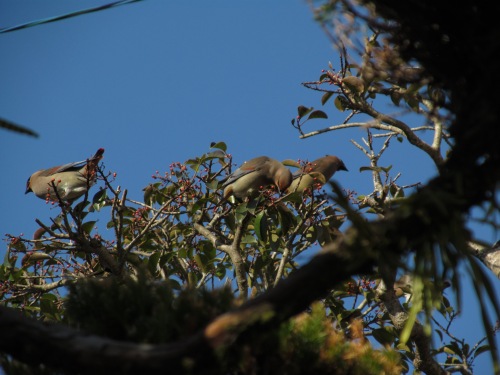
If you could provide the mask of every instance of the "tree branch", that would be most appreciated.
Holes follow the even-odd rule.
[[[500,246],[496,245],[490,246],[481,243],[477,241],[470,241],[468,244],[472,253],[487,267],[494,273],[496,277],[500,279]]]
[[[248,292],[248,288],[246,276],[245,263],[240,253],[239,246],[240,246],[242,237],[246,226],[247,218],[245,218],[241,224],[237,227],[234,239],[231,245],[221,245],[217,237],[209,230],[198,223],[194,223],[194,229],[210,241],[214,247],[218,248],[228,254],[234,266],[238,288],[241,296],[246,298]]]

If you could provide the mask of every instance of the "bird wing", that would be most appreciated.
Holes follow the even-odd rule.
[[[304,173],[301,169],[300,170],[296,170],[292,175],[292,180],[295,180],[302,176]]]
[[[240,167],[230,175],[229,176],[222,186],[223,187],[225,187],[231,184],[242,177],[249,174],[259,170],[262,168],[244,168]]]
[[[82,161],[74,162],[65,164],[60,166],[56,166],[48,169],[40,173],[40,176],[43,176],[48,177],[57,173],[69,171],[75,171],[80,169],[87,163],[87,159]]]
[[[311,163],[308,163],[304,165],[299,169],[297,170],[292,174],[292,179],[295,180],[299,178],[304,175],[310,174],[312,170]]]
[[[225,187],[231,184],[235,181],[244,176],[254,172],[260,171],[264,167],[265,163],[269,163],[269,158],[265,156],[260,156],[242,164],[240,167],[231,174],[221,187]]]
[[[80,161],[68,163],[60,166],[56,166],[48,169],[40,173],[41,176],[45,176],[47,177],[59,173],[69,171],[77,171],[84,167],[88,163],[95,162],[96,165],[102,157],[104,151],[103,147],[97,150],[95,155],[88,159]]]

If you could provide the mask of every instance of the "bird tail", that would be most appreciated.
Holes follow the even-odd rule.
[[[92,157],[88,159],[85,172],[88,178],[92,180],[95,176],[97,169],[97,167],[100,161],[103,157],[103,154],[105,150],[103,148],[99,148],[96,153]]]
[[[106,151],[102,148],[99,148],[95,154],[91,159],[100,159],[98,160],[102,159],[104,151]]]

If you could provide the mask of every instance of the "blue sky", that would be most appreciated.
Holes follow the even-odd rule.
[[[104,161],[107,169],[117,172],[116,184],[128,189],[130,198],[142,200],[142,191],[156,171],[164,172],[172,162],[183,161],[206,152],[212,141],[224,141],[237,164],[256,156],[266,155],[279,159],[314,159],[325,154],[335,154],[343,159],[350,172],[336,174],[335,179],[344,187],[364,194],[372,191],[371,175],[358,169],[368,163],[366,157],[350,143],[351,138],[359,142],[366,132],[358,129],[326,134],[302,140],[290,124],[299,104],[321,108],[319,95],[302,87],[300,83],[317,79],[330,60],[338,69],[338,55],[314,20],[305,1],[270,2],[258,1],[202,1],[178,2],[148,0],[66,20],[0,35],[0,116],[33,129],[41,135],[36,139],[0,130],[0,166],[4,174],[0,204],[0,234],[28,235],[37,229],[35,217],[46,222],[59,212],[33,195],[24,195],[26,179],[36,170],[87,158],[101,147],[105,148]],[[0,1],[0,28],[67,13],[107,3],[112,0],[76,2],[45,0]],[[393,170],[401,173],[400,184],[424,182],[436,172],[429,159],[412,150],[408,144],[393,141],[380,165],[393,165]],[[477,341],[483,335],[476,303],[465,303],[461,335]],[[345,116],[333,110],[333,102],[326,108],[330,119],[310,121],[306,131],[341,123]],[[477,360],[477,373],[487,373],[489,358],[485,354]],[[479,237],[488,241],[497,240],[488,230],[477,227]],[[472,298],[468,290],[465,298]]]

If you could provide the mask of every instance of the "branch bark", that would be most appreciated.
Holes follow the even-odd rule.
[[[469,244],[470,248],[473,253],[487,268],[491,270],[496,277],[500,279],[500,246],[497,244],[490,246],[478,242],[470,241]]]

